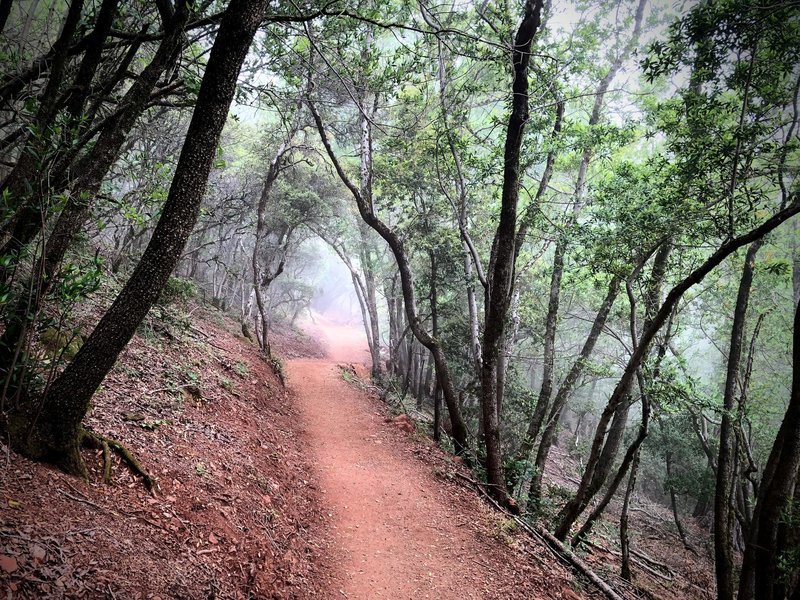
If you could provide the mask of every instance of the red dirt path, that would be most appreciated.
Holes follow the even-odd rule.
[[[331,515],[332,551],[339,554],[338,573],[334,572],[330,597],[412,599],[425,598],[519,598],[563,597],[558,575],[548,583],[526,557],[487,533],[484,522],[491,519],[478,501],[436,478],[430,464],[413,459],[410,441],[384,421],[376,401],[344,381],[336,363],[365,363],[368,359],[364,334],[359,330],[320,319],[308,329],[316,338],[328,342],[329,359],[294,359],[287,363],[289,387],[296,393],[296,404],[306,430],[306,438],[323,499]]]

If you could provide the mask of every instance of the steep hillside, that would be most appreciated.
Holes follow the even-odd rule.
[[[88,426],[125,444],[157,480],[152,495],[115,454],[111,458],[110,485],[103,484],[102,451],[86,458],[92,469],[90,481],[84,482],[23,458],[3,447],[0,481],[0,585],[12,598],[199,598],[294,597],[314,594],[325,581],[325,533],[318,492],[308,476],[310,466],[290,396],[250,343],[232,333],[238,325],[216,312],[194,307],[191,326],[149,319],[96,395]],[[313,343],[285,332],[275,345],[289,354],[320,354]]]

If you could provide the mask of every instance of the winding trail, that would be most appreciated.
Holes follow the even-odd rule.
[[[431,467],[409,456],[410,446],[392,426],[386,423],[371,400],[343,380],[337,363],[369,363],[363,330],[318,319],[311,333],[327,342],[329,357],[325,359],[299,359],[287,361],[289,386],[294,390],[316,468],[316,478],[319,482],[331,517],[335,551],[340,557],[339,571],[329,597],[358,599],[485,598],[487,588],[495,578],[482,563],[474,532],[467,526],[469,517],[458,511],[440,482],[434,477]]]

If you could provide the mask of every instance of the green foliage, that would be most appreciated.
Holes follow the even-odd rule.
[[[161,419],[157,419],[152,421],[143,421],[138,425],[143,429],[150,431],[154,431],[163,425],[169,424],[170,423],[166,420]]]
[[[184,304],[196,298],[198,294],[197,286],[195,282],[189,279],[171,276],[168,280],[159,297],[159,305],[166,306],[176,304]]]
[[[237,361],[233,366],[233,370],[242,378],[246,377],[249,373],[249,369],[247,364],[243,361]]]
[[[91,262],[82,264],[67,263],[62,266],[59,276],[55,283],[51,288],[50,297],[65,306],[71,305],[97,291],[101,285],[103,273],[103,259],[97,254]]]
[[[219,382],[221,386],[222,387],[229,392],[233,392],[234,390],[234,386],[233,382],[229,379],[224,377],[220,377]]]

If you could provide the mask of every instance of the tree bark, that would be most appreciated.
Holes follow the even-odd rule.
[[[754,510],[753,523],[746,544],[739,586],[739,600],[781,600],[792,591],[786,588],[788,578],[779,571],[779,561],[788,548],[784,545],[789,538],[779,536],[783,523],[787,521],[787,517],[797,518],[790,505],[798,478],[800,467],[800,303],[795,310],[792,358],[793,370],[790,401],[763,472],[756,506]]]
[[[718,600],[733,600],[735,594],[733,541],[732,534],[733,523],[732,494],[735,472],[733,464],[736,452],[734,429],[734,409],[739,386],[739,378],[746,317],[753,280],[756,255],[763,242],[757,239],[748,249],[744,262],[734,311],[727,365],[727,369],[720,426],[714,505],[714,529],[715,569]]]
[[[511,53],[513,72],[511,111],[508,122],[504,150],[504,164],[500,219],[494,237],[488,272],[484,309],[485,313],[482,346],[481,385],[481,406],[486,459],[487,480],[493,498],[503,505],[511,507],[504,478],[497,408],[498,389],[497,374],[498,357],[504,336],[515,264],[517,220],[520,180],[520,155],[525,126],[529,116],[528,96],[529,90],[528,73],[532,44],[541,22],[542,0],[526,0],[522,22],[517,31]]]

